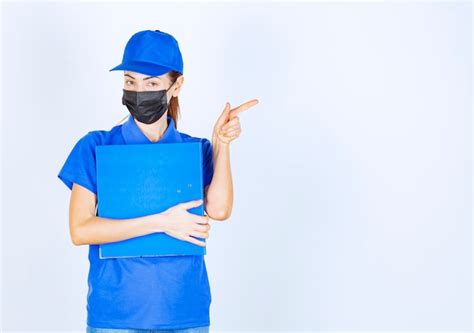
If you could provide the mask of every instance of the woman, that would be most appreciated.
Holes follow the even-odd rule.
[[[176,332],[208,333],[210,324],[209,311],[211,296],[204,256],[177,256],[100,259],[98,251],[100,243],[114,242],[157,232],[164,232],[173,237],[202,246],[206,244],[193,237],[208,238],[210,226],[207,219],[224,220],[231,216],[233,193],[228,144],[240,136],[241,131],[238,114],[259,102],[252,100],[232,110],[228,102],[213,129],[212,142],[177,131],[178,95],[184,82],[182,58],[177,41],[169,34],[156,30],[146,30],[134,34],[127,43],[121,64],[112,69],[125,71],[122,102],[130,112],[126,123],[118,124],[108,131],[102,130],[90,131],[77,142],[67,159],[58,176],[71,190],[69,223],[71,238],[75,245],[89,245],[89,256],[90,268],[88,278],[89,291],[87,297],[87,332]],[[152,144],[158,142],[178,142],[201,141],[203,146],[203,165],[204,203],[199,200],[181,203],[160,213],[131,219],[115,220],[97,216],[97,185],[95,163],[95,147],[99,145],[124,144]],[[206,216],[191,214],[187,210],[203,204],[205,208]]]

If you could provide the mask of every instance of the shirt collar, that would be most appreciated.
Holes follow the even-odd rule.
[[[175,127],[174,121],[172,117],[167,114],[167,120],[168,124],[167,128],[161,138],[157,142],[153,142],[149,140],[137,125],[132,115],[130,114],[127,121],[123,124],[121,130],[126,144],[139,144],[173,142],[181,142],[182,139],[180,134]]]

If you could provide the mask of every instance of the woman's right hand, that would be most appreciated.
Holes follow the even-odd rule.
[[[208,222],[209,218],[207,215],[203,216],[190,213],[187,210],[191,208],[200,206],[203,201],[201,200],[194,200],[188,202],[180,203],[167,209],[159,214],[166,216],[166,227],[164,231],[167,234],[175,238],[193,243],[194,244],[205,247],[206,243],[198,240],[190,236],[208,239],[210,226]]]

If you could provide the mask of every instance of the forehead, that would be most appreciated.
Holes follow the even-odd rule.
[[[162,79],[166,79],[167,73],[157,76],[150,76],[150,75],[137,72],[129,71],[124,71],[124,77],[130,78],[130,77],[138,80],[142,80],[152,78]]]

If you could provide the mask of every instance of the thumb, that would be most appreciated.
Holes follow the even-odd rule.
[[[197,207],[201,205],[203,201],[202,199],[198,199],[200,200],[196,200],[185,202],[181,204],[183,208],[187,210],[191,208]]]
[[[230,113],[230,103],[226,102],[225,108],[224,109],[217,121],[216,126],[219,129],[228,121]]]

